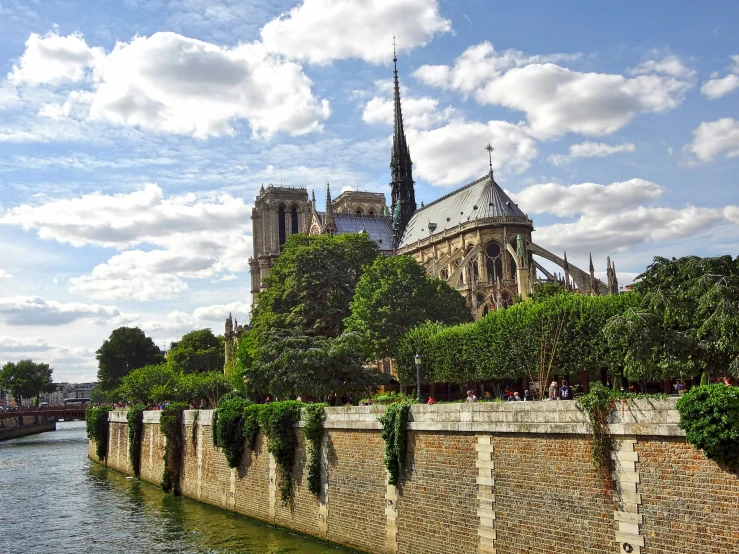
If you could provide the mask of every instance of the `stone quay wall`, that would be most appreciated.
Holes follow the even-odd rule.
[[[32,416],[18,416],[20,417],[6,418],[2,420],[3,425],[0,429],[0,441],[51,431],[57,429],[54,417]],[[23,420],[21,425],[21,419]]]
[[[592,464],[587,418],[574,401],[421,405],[412,406],[408,427],[408,449],[400,485],[389,487],[383,461],[385,451],[378,420],[384,407],[328,408],[321,451],[322,491],[318,498],[307,490],[306,446],[300,433],[294,475],[294,497],[287,506],[282,506],[277,486],[278,472],[260,433],[254,452],[247,450],[239,468],[229,469],[224,454],[212,445],[212,411],[185,412],[181,491],[188,497],[368,553],[473,553],[522,554],[531,552],[671,554],[701,552],[722,554],[739,553],[739,476],[718,466],[685,441],[673,400],[637,400],[615,408],[609,426],[614,439],[613,491]],[[164,439],[159,430],[159,412],[145,412],[140,478],[158,486],[162,477]],[[111,412],[107,466],[131,475],[125,412]],[[90,458],[96,458],[91,443]]]

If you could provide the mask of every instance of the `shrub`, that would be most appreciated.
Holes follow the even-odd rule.
[[[680,414],[679,426],[686,431],[686,440],[695,447],[701,449],[707,457],[732,469],[739,469],[739,388],[715,384],[692,388],[677,401],[677,409]]]
[[[143,413],[146,409],[146,405],[138,404],[133,406],[129,409],[127,414],[129,441],[129,458],[136,478],[140,478],[140,468],[141,446],[143,430]]]
[[[292,495],[293,488],[292,475],[297,444],[297,437],[295,433],[294,426],[300,419],[301,402],[295,401],[284,401],[261,405],[258,422],[267,438],[267,450],[274,457],[281,474],[280,487],[280,494],[283,505],[287,504]]]
[[[164,462],[164,468],[161,485],[162,489],[166,492],[173,491],[177,496],[179,493],[179,485],[183,445],[182,424],[182,412],[188,408],[188,404],[183,402],[176,402],[169,405],[161,412],[160,421],[160,430],[166,438],[166,441],[163,458]]]
[[[393,485],[398,485],[405,458],[407,447],[407,424],[411,403],[409,402],[397,402],[388,405],[384,414],[379,419],[382,426],[381,435],[385,442],[385,456],[384,463],[389,473],[388,484]]]
[[[86,430],[88,438],[94,440],[96,445],[96,453],[99,460],[105,462],[107,458],[109,428],[108,419],[108,415],[112,408],[108,407],[96,407],[94,408],[87,408],[85,415],[86,425]]]
[[[326,415],[324,409],[328,405],[323,403],[317,404],[309,404],[305,406],[303,414],[303,424],[302,431],[307,443],[308,487],[313,494],[319,496],[321,489],[320,454],[321,443],[324,429],[323,424]]]
[[[218,416],[214,423],[213,432],[216,438],[217,445],[222,448],[226,457],[229,467],[234,468],[239,465],[243,456],[244,446],[244,416],[245,410],[252,402],[238,397],[234,397],[220,402],[217,409]]]

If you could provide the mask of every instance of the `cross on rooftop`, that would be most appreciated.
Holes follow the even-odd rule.
[[[485,150],[487,150],[489,154],[489,159],[490,173],[492,174],[493,171],[492,166],[492,152],[495,150],[489,142],[488,144],[485,148]]]

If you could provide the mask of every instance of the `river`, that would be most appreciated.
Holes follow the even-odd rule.
[[[88,460],[84,422],[59,422],[56,431],[0,442],[0,553],[82,553],[161,554],[168,553],[205,554],[258,553],[343,554],[349,551],[306,538],[185,498],[165,494],[158,488],[107,469]]]

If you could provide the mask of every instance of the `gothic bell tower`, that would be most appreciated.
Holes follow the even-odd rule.
[[[412,163],[404,131],[399,86],[397,63],[397,58],[394,47],[394,132],[390,166],[391,174],[391,192],[392,202],[391,206],[393,237],[393,247],[397,248],[407,225],[417,208],[415,198],[414,183],[412,175]]]

